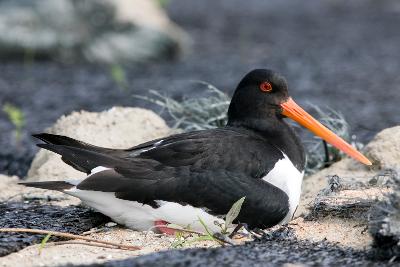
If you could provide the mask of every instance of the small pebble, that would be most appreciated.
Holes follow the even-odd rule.
[[[109,222],[104,225],[107,227],[114,227],[118,224],[114,222],[113,222]]]

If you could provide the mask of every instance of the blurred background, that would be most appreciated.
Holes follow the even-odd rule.
[[[135,96],[150,96],[150,89],[179,101],[186,98],[204,97],[207,93],[207,86],[193,81],[205,81],[230,96],[243,75],[255,68],[268,68],[278,71],[287,78],[291,94],[296,101],[307,109],[315,105],[321,108],[329,108],[342,114],[359,142],[367,143],[380,129],[400,124],[399,106],[400,100],[400,2],[396,0],[269,0],[222,0],[218,1],[158,0],[0,0],[0,173],[24,175],[36,150],[35,141],[29,136],[50,126],[62,115],[77,110],[101,111],[116,106],[140,106],[160,112],[160,107]],[[165,111],[162,115],[173,125]]]

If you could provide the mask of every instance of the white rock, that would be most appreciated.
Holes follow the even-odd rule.
[[[374,165],[381,169],[396,169],[400,168],[400,126],[395,126],[397,127],[388,128],[384,130],[377,134],[374,138],[365,148],[365,152],[369,159],[373,161]]]
[[[18,180],[20,179],[16,176],[8,176],[0,174],[0,202],[6,201],[10,199],[11,198],[16,197],[20,192],[21,194],[21,187],[17,185]]]
[[[55,125],[44,132],[68,136],[94,145],[112,148],[128,148],[147,141],[169,135],[171,132],[170,128],[166,125],[165,121],[153,112],[145,109],[137,108],[131,108],[115,107],[110,110],[98,113],[85,111],[75,112],[67,116],[63,116],[57,121]],[[60,180],[69,179],[82,178],[86,176],[85,174],[77,171],[63,162],[60,156],[52,152],[41,150],[35,156],[28,174],[28,181]]]

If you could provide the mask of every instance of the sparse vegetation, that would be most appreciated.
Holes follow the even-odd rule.
[[[185,99],[181,101],[177,101],[167,96],[161,94],[153,90],[148,91],[154,96],[152,97],[135,95],[133,96],[156,104],[162,107],[172,118],[174,123],[172,128],[179,128],[185,131],[208,129],[224,126],[227,120],[226,113],[229,106],[230,100],[229,96],[215,87],[205,82],[197,81],[207,87],[206,95],[205,97],[197,98]]]
[[[154,90],[150,90],[151,97],[134,95],[134,97],[139,98],[154,103],[163,108],[171,117],[173,121],[173,128],[178,128],[187,131],[207,129],[224,126],[227,121],[227,111],[229,106],[230,100],[229,96],[212,85],[201,81],[197,81],[207,87],[207,95],[200,98],[184,99],[180,101],[175,100]],[[316,137],[313,138],[304,142],[307,154],[307,159],[306,173],[313,173],[341,159],[345,154]],[[342,138],[350,142],[359,149],[362,148],[362,144],[356,141],[356,137],[350,134],[350,129],[348,124],[342,114],[329,108],[323,109],[314,105],[311,107],[316,110],[318,120]]]
[[[230,209],[225,217],[225,221],[222,225],[217,222],[213,222],[221,228],[220,232],[213,233],[210,229],[210,227],[206,224],[202,218],[198,217],[198,220],[204,229],[204,233],[196,232],[189,230],[181,229],[168,225],[168,228],[173,229],[177,229],[176,237],[174,241],[171,246],[175,248],[187,246],[196,242],[205,241],[214,241],[221,245],[230,244],[234,244],[229,236],[236,234],[238,229],[234,229],[235,225],[232,224],[234,220],[238,217],[243,203],[245,201],[245,197],[243,197],[235,202]]]
[[[19,143],[21,139],[24,126],[25,126],[25,116],[22,110],[16,106],[13,105],[9,103],[5,103],[3,107],[3,111],[8,117],[9,121],[13,124],[15,128],[14,133],[16,142]]]

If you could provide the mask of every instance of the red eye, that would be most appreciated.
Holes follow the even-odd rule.
[[[260,90],[264,92],[270,92],[272,91],[272,87],[271,83],[267,82],[262,82],[259,86]]]

